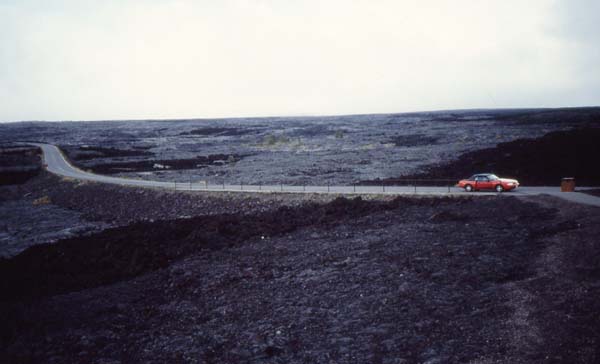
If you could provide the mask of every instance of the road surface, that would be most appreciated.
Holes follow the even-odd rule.
[[[141,180],[93,174],[79,169],[70,164],[59,149],[53,145],[37,143],[31,143],[41,148],[43,152],[44,162],[48,171],[57,175],[82,180],[130,186],[163,188],[187,191],[224,191],[228,192],[299,193],[363,194],[418,195],[474,195],[481,196],[498,194],[494,192],[486,192],[468,193],[457,187],[402,186],[302,186],[280,185],[249,185],[231,184],[208,185],[201,183],[187,183]],[[519,196],[526,196],[546,194],[562,198],[574,202],[592,205],[600,207],[600,198],[578,192],[561,193],[559,187],[519,187],[518,189],[504,194]],[[578,187],[579,190],[588,189],[592,187]]]

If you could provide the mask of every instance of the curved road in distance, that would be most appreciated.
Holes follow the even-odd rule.
[[[496,195],[496,192],[486,192],[468,193],[457,187],[399,186],[302,186],[280,185],[231,185],[225,184],[208,186],[203,183],[188,183],[140,180],[94,174],[80,170],[68,162],[57,146],[39,143],[28,143],[39,147],[43,150],[44,162],[48,171],[57,175],[81,180],[140,187],[153,187],[189,191],[253,192],[276,193],[320,193],[343,194],[381,194],[404,195],[473,195],[477,196]],[[600,198],[577,192],[562,193],[559,187],[520,187],[516,190],[507,194],[517,196],[525,196],[546,194],[558,197],[574,202],[592,205],[600,207]],[[592,187],[578,187],[578,189],[589,189]]]

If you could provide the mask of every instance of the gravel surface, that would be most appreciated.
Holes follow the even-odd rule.
[[[510,197],[470,199],[398,199],[386,202],[338,199],[330,203],[259,213],[253,216],[217,215],[159,223],[142,223],[102,232],[98,235],[41,247],[13,261],[1,262],[3,329],[0,356],[11,362],[77,363],[166,362],[229,363],[452,363],[592,363],[600,359],[599,344],[600,275],[599,210],[546,198],[534,203]],[[128,280],[128,271],[117,271],[110,284],[95,279],[107,270],[90,269],[109,253],[121,254],[114,264],[129,263],[131,272],[147,263],[157,248],[161,257],[170,254],[177,259],[145,268]],[[50,275],[43,287],[34,284],[54,270],[53,260],[65,267],[64,275]],[[39,295],[35,300],[19,299],[18,293],[28,291]],[[82,285],[77,271],[92,273]],[[67,257],[77,244],[87,246],[71,257]],[[145,241],[136,249],[123,249],[134,241]],[[77,260],[65,265],[57,256]],[[41,257],[46,264],[34,264]]]
[[[81,214],[75,211],[59,207],[51,204],[43,205],[34,205],[30,198],[25,200],[17,200],[0,203],[0,257],[9,257],[17,254],[29,247],[38,244],[54,242],[62,238],[84,235],[101,230],[110,225],[97,221],[88,221],[82,218]]]
[[[551,132],[600,124],[600,108],[576,108],[572,109],[492,110],[453,111],[423,113],[306,117],[197,120],[117,121],[44,123],[15,123],[0,125],[0,141],[33,140],[62,146],[80,156],[85,152],[86,158],[74,161],[84,169],[97,167],[105,171],[115,172],[111,165],[123,171],[119,175],[144,179],[164,180],[184,182],[201,181],[254,184],[324,185],[328,183],[341,185],[379,178],[390,178],[422,172],[423,167],[452,161],[465,152],[493,147],[497,144],[523,138],[535,138]],[[222,163],[206,163],[201,161],[213,155]],[[141,167],[155,171],[134,172]],[[199,157],[199,163],[189,164]]]

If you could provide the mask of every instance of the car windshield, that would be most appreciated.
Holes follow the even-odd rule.
[[[488,179],[492,181],[494,180],[498,180],[500,178],[495,175],[491,174],[486,177],[490,178]]]

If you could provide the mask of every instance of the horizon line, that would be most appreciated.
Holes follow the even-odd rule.
[[[124,119],[97,119],[77,120],[73,119],[53,120],[22,120],[0,121],[0,124],[11,123],[35,123],[74,122],[123,122],[166,121],[198,121],[221,120],[252,119],[268,119],[291,118],[319,118],[364,116],[377,115],[403,115],[432,113],[455,112],[498,111],[552,110],[583,109],[589,109],[600,108],[600,105],[588,105],[584,106],[571,106],[549,107],[525,107],[477,108],[441,109],[412,111],[392,112],[361,113],[339,114],[301,114],[279,115],[247,116],[218,117],[164,118],[146,118]]]

